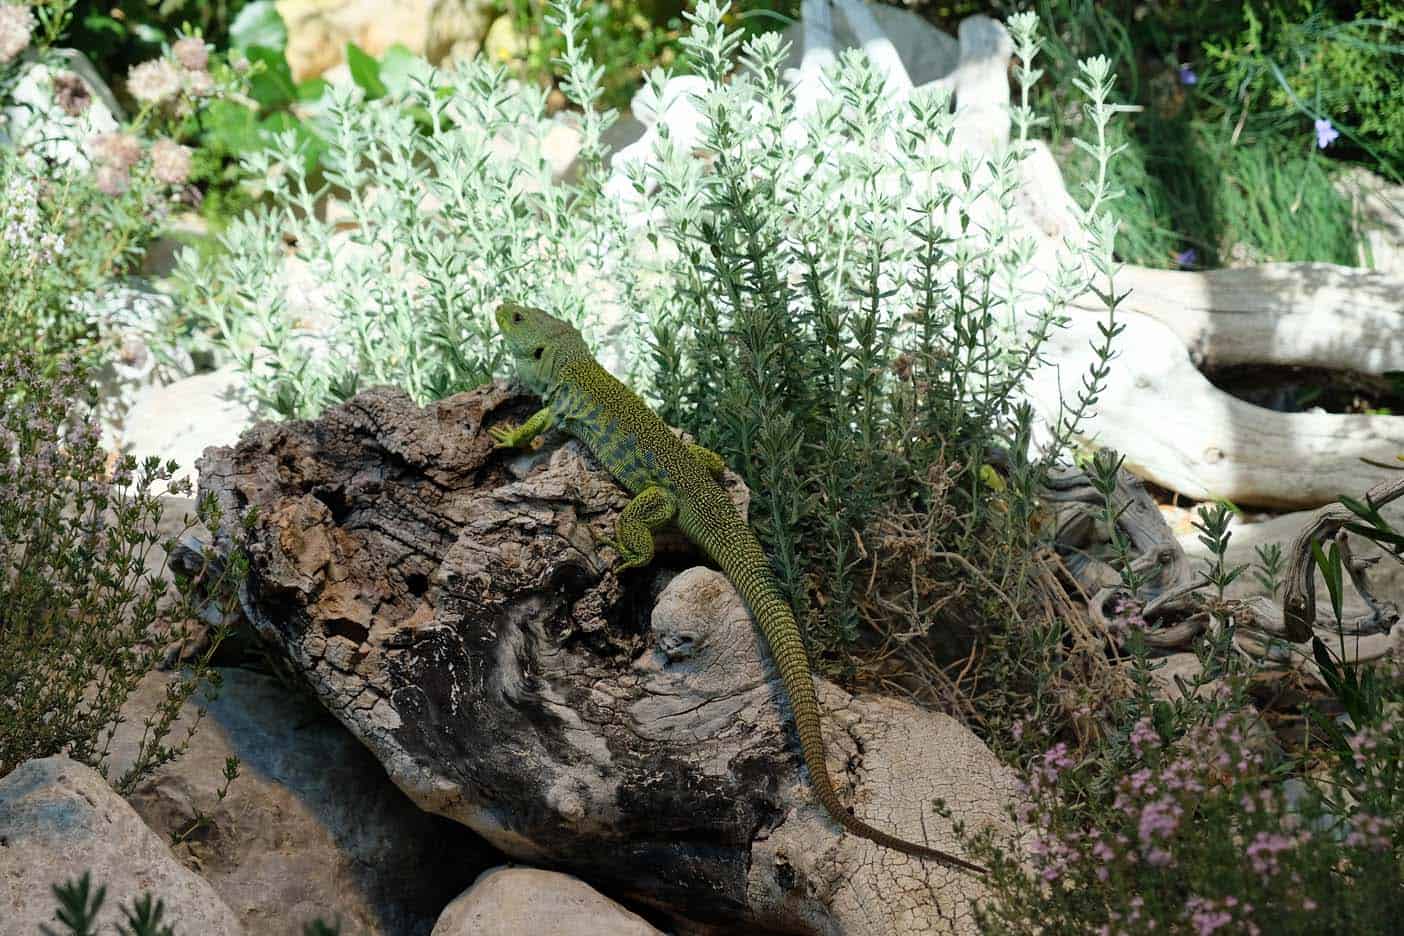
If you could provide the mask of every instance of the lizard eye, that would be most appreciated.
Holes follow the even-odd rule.
[[[542,358],[544,351],[544,347],[537,347],[533,353],[533,357],[538,360]]]
[[[523,315],[519,312],[513,312],[513,319],[514,323],[520,323],[523,319]]]

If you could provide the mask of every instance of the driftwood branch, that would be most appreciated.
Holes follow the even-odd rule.
[[[1395,473],[1370,462],[1386,464],[1404,449],[1404,416],[1273,412],[1237,399],[1214,387],[1195,367],[1182,341],[1166,324],[1136,312],[1119,316],[1127,328],[1118,341],[1118,357],[1112,366],[1107,386],[1085,431],[1100,443],[1125,454],[1128,469],[1162,486],[1200,500],[1223,497],[1241,505],[1290,509],[1321,506],[1345,492],[1365,490]],[[1068,381],[1085,372],[1093,360],[1090,344],[1097,336],[1098,318],[1084,312],[1052,334],[1046,351],[1060,367],[1040,370],[1028,391],[1045,420],[1054,420]]]
[[[1363,521],[1342,504],[1330,504],[1316,511],[1307,526],[1296,537],[1290,549],[1283,599],[1284,614],[1293,640],[1304,641],[1309,639],[1318,615],[1316,603],[1314,545],[1334,537],[1342,550],[1342,560],[1353,585],[1371,609],[1368,615],[1351,623],[1351,632],[1360,633],[1389,629],[1399,617],[1398,608],[1372,596],[1363,574],[1364,566],[1352,556],[1344,533],[1347,525]],[[1404,496],[1404,477],[1374,485],[1364,496],[1367,506],[1380,507]]]
[[[1157,320],[1172,332],[1196,365],[1262,364],[1308,366],[1376,375],[1404,369],[1404,305],[1398,276],[1324,263],[1272,263],[1247,268],[1183,273],[1127,265],[1118,278],[1118,290],[1131,290],[1122,308]],[[1088,293],[1075,302],[1081,308],[1100,313],[1105,307]]]

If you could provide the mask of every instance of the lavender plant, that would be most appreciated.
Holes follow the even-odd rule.
[[[317,123],[327,147],[320,157],[325,174],[314,176],[292,131],[276,135],[269,149],[244,154],[244,169],[255,178],[267,180],[267,203],[229,224],[220,255],[202,259],[192,249],[181,254],[177,275],[191,309],[210,323],[217,345],[247,372],[256,398],[267,409],[286,416],[308,416],[372,383],[394,383],[423,401],[475,386],[497,371],[500,358],[487,312],[503,298],[522,297],[592,325],[587,331],[599,334],[598,316],[631,273],[616,206],[597,196],[602,171],[602,135],[615,117],[593,109],[601,76],[573,40],[565,52],[563,91],[588,114],[582,121],[579,182],[556,182],[547,145],[562,128],[547,117],[545,92],[510,81],[506,71],[477,58],[446,73],[417,60],[409,69],[403,92],[368,101],[361,89],[331,87]],[[561,10],[560,27],[572,37],[582,29],[577,9],[570,5]],[[328,204],[346,220],[341,224],[325,215]],[[287,243],[297,244],[295,259],[286,259]]]
[[[652,375],[662,412],[736,465],[757,495],[752,512],[792,602],[809,607],[808,632],[817,650],[846,647],[872,618],[863,608],[874,577],[863,543],[891,544],[877,529],[910,504],[939,516],[946,500],[960,519],[935,533],[929,554],[988,557],[1002,535],[1007,555],[1020,554],[1008,538],[1028,538],[1037,480],[1070,442],[1098,397],[1118,329],[1108,206],[1117,196],[1101,174],[1093,183],[1086,238],[1071,245],[1031,291],[1035,242],[1015,220],[1020,162],[1038,120],[1024,103],[1037,76],[1037,18],[1012,17],[1021,93],[1012,143],[983,156],[959,149],[948,96],[930,88],[896,95],[864,55],[848,51],[824,78],[830,94],[804,114],[779,76],[786,52],[777,34],[742,41],[722,25],[720,5],[704,2],[686,16],[692,29],[681,41],[704,88],[697,101],[706,172],[686,149],[660,139],[654,159],[633,170],[634,195],[649,208],[643,228],[650,241],[674,245],[660,277],[640,283],[633,294],[651,326]],[[1061,416],[1043,458],[1028,463],[1031,412],[1020,407],[1021,391],[1070,298],[1091,287],[1095,275],[1111,309],[1095,367]],[[1093,122],[1104,128],[1117,113],[1106,61],[1090,61],[1082,78]],[[932,626],[920,600],[910,606],[912,628]],[[1116,155],[1103,134],[1095,154],[1104,164]],[[666,99],[665,76],[654,74],[655,99]],[[1013,486],[989,466],[1005,463]],[[943,477],[939,498],[928,482]]]

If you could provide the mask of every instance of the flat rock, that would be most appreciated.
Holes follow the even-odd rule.
[[[252,409],[244,394],[245,379],[233,366],[190,376],[168,384],[144,386],[136,396],[122,421],[121,429],[113,434],[120,450],[141,459],[150,455],[177,461],[183,475],[194,474],[195,464],[207,447],[229,444],[255,420]]]
[[[433,929],[433,936],[508,936],[512,934],[531,934],[535,936],[663,936],[662,932],[637,915],[605,897],[578,878],[556,872],[520,867],[497,867],[484,872],[472,885],[446,908]]]
[[[135,899],[148,892],[165,902],[165,921],[175,923],[180,932],[208,936],[240,936],[246,932],[238,917],[205,880],[181,864],[163,841],[97,772],[64,756],[27,761],[0,780],[0,909],[6,933],[36,934],[42,924],[53,924],[56,905],[51,887],[91,872],[93,887],[106,886],[106,899],[98,919],[99,929],[108,933],[118,921],[126,922],[118,907],[130,907]]]
[[[289,690],[272,677],[244,669],[220,669],[223,686],[192,738],[187,754],[142,783],[129,798],[136,811],[165,840],[188,832],[173,850],[178,858],[199,872],[251,933],[299,934],[312,919],[340,920],[343,936],[427,936],[442,908],[483,868],[501,859],[466,829],[420,810],[392,784],[377,761],[309,696]],[[145,718],[163,699],[172,674],[152,673],[140,685],[123,710],[129,721],[119,727],[112,746],[111,776],[119,777],[136,756]],[[222,801],[217,798],[227,757],[238,756],[241,770]],[[195,715],[196,701],[190,701],[173,727],[172,738],[183,738]],[[197,813],[208,821],[195,827]]]

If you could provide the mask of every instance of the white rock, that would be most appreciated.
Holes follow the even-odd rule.
[[[661,931],[576,878],[565,874],[523,867],[499,867],[484,872],[471,886],[445,909],[434,928],[432,936],[514,936],[519,933],[540,936],[662,936]]]
[[[417,809],[391,782],[369,752],[335,720],[269,676],[236,668],[221,670],[223,686],[191,740],[189,753],[141,783],[131,795],[133,807],[155,832],[167,837],[189,830],[197,810],[208,818],[208,825],[173,849],[181,859],[196,867],[253,933],[295,934],[318,916],[329,922],[339,917],[345,936],[426,935],[447,900],[462,890],[478,871],[502,860],[469,831]],[[173,674],[155,671],[144,679],[122,710],[127,717],[114,736],[109,773],[118,777],[134,761],[146,717],[164,697]],[[223,800],[217,799],[225,760],[239,755],[242,769]],[[186,702],[172,736],[185,738],[199,699]]]
[[[24,150],[62,166],[85,169],[90,165],[84,142],[93,136],[118,130],[120,113],[110,90],[101,81],[96,72],[80,52],[63,50],[69,69],[57,68],[42,62],[32,62],[24,66],[3,111],[4,122],[0,129],[0,143]],[[68,114],[54,99],[53,78],[66,72],[78,75],[87,87],[92,99],[85,110],[76,116]]]
[[[241,372],[231,366],[213,372],[194,375],[169,384],[144,388],[129,409],[117,439],[120,450],[141,459],[152,454],[164,460],[173,459],[180,465],[182,475],[188,473],[195,481],[195,463],[207,446],[234,444],[242,432],[255,421],[251,406],[244,394],[245,379]]]
[[[3,910],[5,933],[38,933],[40,925],[53,923],[56,903],[51,887],[90,872],[93,886],[107,889],[97,929],[109,933],[123,918],[119,906],[130,907],[133,900],[148,892],[165,902],[165,919],[181,932],[217,936],[236,936],[245,932],[235,915],[205,880],[178,863],[164,843],[95,770],[67,758],[60,756],[28,761],[0,780],[0,906]]]
[[[276,6],[288,29],[286,56],[295,81],[316,77],[344,61],[347,44],[353,42],[376,58],[397,43],[435,63],[476,54],[490,25],[493,6],[478,0],[404,0],[390,4],[377,0],[278,0]]]

